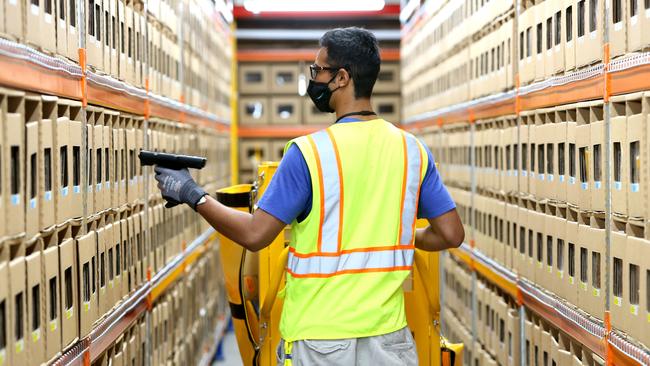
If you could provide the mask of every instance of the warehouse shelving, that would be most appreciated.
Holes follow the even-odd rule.
[[[25,90],[29,90],[83,101],[82,78],[83,74],[80,65],[60,58],[50,56],[21,44],[0,38],[0,84]],[[149,100],[150,110],[150,116],[191,123],[204,126],[211,126],[218,130],[225,131],[229,129],[230,118],[220,117],[206,112],[192,106],[150,93],[143,89],[134,87],[108,76],[101,75],[88,70],[86,74],[87,84],[87,101],[91,104],[95,104],[131,113],[147,115],[145,100]]]
[[[240,62],[291,62],[306,61],[310,62],[314,61],[318,49],[281,49],[270,49],[256,48],[254,49],[240,49],[237,53],[237,60]],[[389,48],[385,48],[380,51],[380,54],[382,61],[399,61],[400,57],[400,53],[399,49]]]
[[[605,358],[606,349],[604,341],[606,333],[605,324],[593,318],[585,316],[575,309],[528,281],[495,262],[476,249],[467,244],[463,244],[459,249],[451,250],[452,255],[508,294],[520,304],[532,310],[580,343],[587,347],[593,352]],[[615,365],[650,365],[650,353],[631,343],[615,332],[611,332],[607,343],[613,347],[613,360]]]
[[[327,127],[327,125],[294,125],[286,126],[276,125],[278,126],[270,125],[266,125],[262,126],[240,126],[238,136],[245,138],[294,138],[303,135],[310,134]]]
[[[184,275],[185,268],[195,262],[208,247],[215,244],[216,236],[214,229],[208,229],[187,246],[183,251],[172,260],[148,281],[135,291],[101,321],[97,324],[88,336],[79,340],[72,345],[59,357],[51,361],[50,365],[88,365],[99,358],[115,340],[122,333],[131,326],[136,319],[147,310],[150,305],[165,292],[168,286]],[[204,346],[205,352],[203,364],[207,364],[214,353],[215,347],[220,341],[228,320],[228,316],[224,316],[218,323],[211,340]]]

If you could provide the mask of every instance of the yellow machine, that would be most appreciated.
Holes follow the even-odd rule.
[[[268,366],[276,364],[275,348],[280,341],[279,324],[282,306],[282,296],[278,296],[278,290],[284,287],[284,274],[288,251],[287,244],[291,228],[287,228],[266,248],[256,253],[249,252],[224,236],[220,235],[221,248],[220,252],[232,317],[239,348],[245,366]],[[416,251],[415,258],[415,268],[411,277],[404,284],[407,321],[415,339],[420,365],[453,366],[462,364],[462,345],[451,344],[440,336],[439,321],[440,305],[439,307],[438,254]],[[263,195],[279,163],[266,162],[259,166],[258,179],[255,185],[236,185],[218,191],[217,199],[225,205],[249,212],[253,210],[256,197]],[[425,220],[420,220],[417,227],[423,227],[428,224]]]

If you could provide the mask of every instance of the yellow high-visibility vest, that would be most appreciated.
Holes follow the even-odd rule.
[[[287,264],[287,279],[280,331],[285,340],[357,338],[384,334],[398,330],[406,326],[402,285],[412,267],[414,251],[415,226],[420,188],[427,166],[427,154],[422,144],[412,135],[381,119],[369,121],[335,124],[326,129],[289,141],[285,150],[294,143],[300,149],[309,169],[312,187],[312,207],[308,216],[301,222],[292,222],[292,237]]]

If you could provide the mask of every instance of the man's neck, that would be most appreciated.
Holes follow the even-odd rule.
[[[336,115],[337,119],[347,114],[356,112],[365,111],[373,111],[373,109],[369,99],[356,99],[348,102],[341,106],[336,108]],[[360,119],[373,119],[377,117],[375,114],[370,116],[354,116]]]

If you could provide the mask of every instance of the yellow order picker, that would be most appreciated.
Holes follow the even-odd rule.
[[[286,228],[267,248],[255,253],[249,251],[220,234],[220,252],[234,329],[244,366],[269,366],[277,364],[275,352],[275,348],[280,341],[279,325],[282,306],[282,298],[280,288],[284,288],[284,273],[287,259],[290,228]],[[420,365],[438,365],[451,366],[462,365],[462,357],[463,345],[450,343],[440,335],[439,318],[440,311],[439,300],[439,286],[438,271],[438,254],[416,250],[412,275],[404,283],[406,313],[408,325],[413,333],[417,348]],[[217,191],[217,198],[222,204],[251,213],[255,208],[256,198],[262,196],[278,166],[277,162],[264,162],[259,167],[257,183],[231,186]],[[420,220],[417,224],[419,228],[427,224],[426,220]]]

